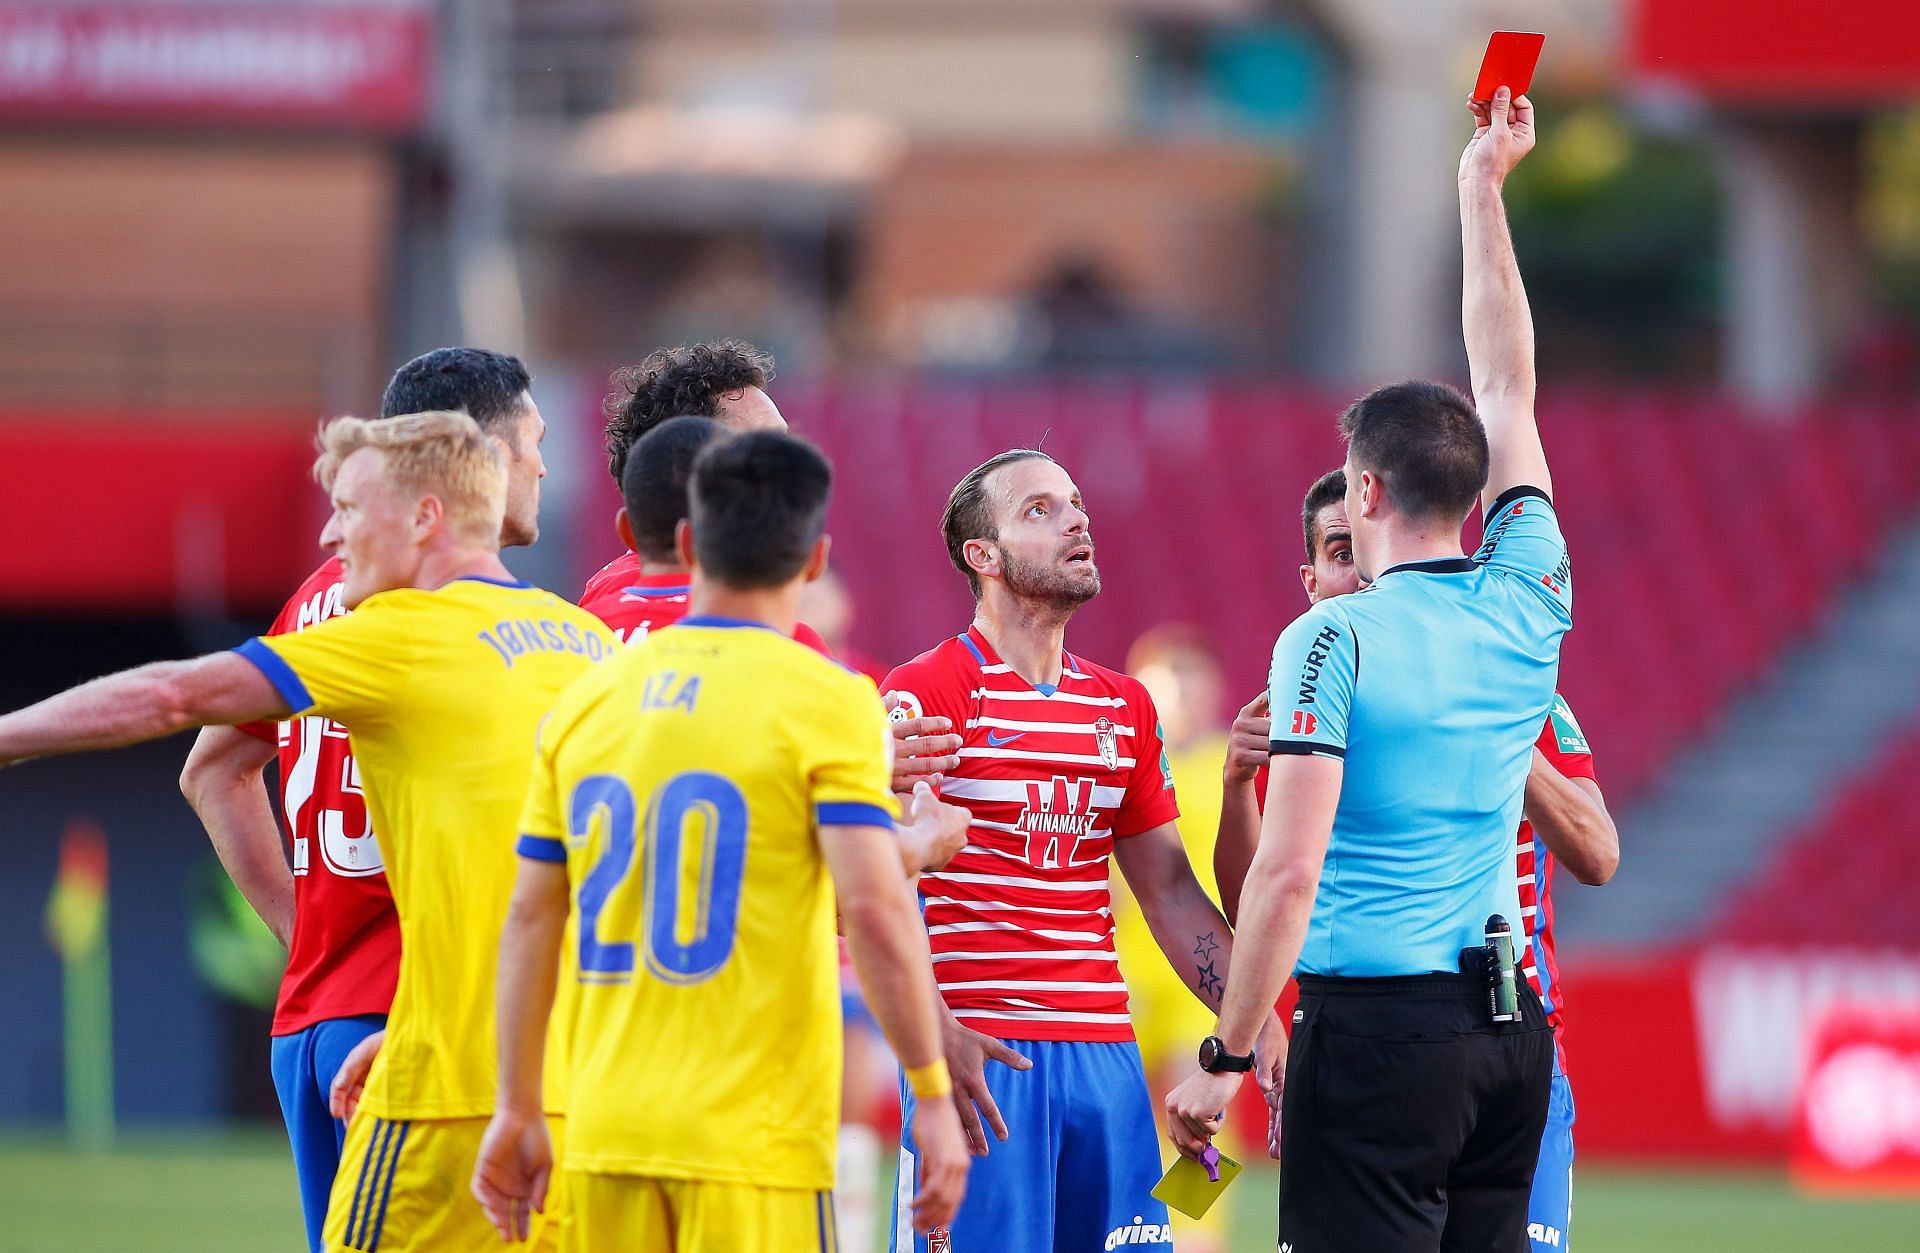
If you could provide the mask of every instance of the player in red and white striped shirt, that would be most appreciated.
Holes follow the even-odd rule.
[[[903,1148],[896,1202],[895,1251],[988,1248],[1011,1253],[1111,1247],[1116,1232],[1132,1244],[1172,1244],[1164,1205],[1149,1194],[1161,1171],[1156,1127],[1115,954],[1109,888],[1110,862],[1118,862],[1166,956],[1204,1003],[1217,1008],[1232,946],[1227,926],[1192,872],[1174,823],[1177,809],[1152,701],[1141,683],[1065,651],[1063,633],[1073,613],[1100,590],[1081,494],[1066,471],[1041,452],[1015,449],[984,462],[955,487],[943,523],[949,554],[977,594],[977,614],[969,629],[894,671],[885,685],[897,693],[896,718],[949,717],[961,733],[960,764],[947,773],[941,796],[972,811],[967,846],[942,869],[920,879],[936,976],[948,1013],[947,1054],[963,1119],[978,1153],[988,1154],[981,1116],[1005,1142],[975,1165],[966,1199],[950,1230],[916,1238],[905,1220],[915,1181],[912,1154]],[[1008,1063],[985,1072],[985,1058]]]

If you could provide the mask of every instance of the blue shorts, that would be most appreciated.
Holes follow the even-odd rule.
[[[1137,1046],[1132,1042],[1104,1043],[1007,1041],[1033,1063],[1024,1073],[990,1060],[986,1068],[987,1083],[1009,1131],[1008,1141],[990,1140],[989,1156],[973,1158],[965,1199],[944,1241],[931,1244],[934,1253],[1051,1253],[1058,1250],[1103,1250],[1121,1245],[1172,1248],[1172,1235],[1166,1206],[1149,1194],[1162,1173],[1158,1131]],[[911,1140],[912,1097],[903,1091],[903,1140],[893,1206],[891,1253],[929,1253],[929,1239],[912,1231],[910,1201],[919,1184]]]
[[[312,1253],[322,1253],[322,1234],[329,1197],[340,1159],[346,1124],[331,1117],[328,1102],[329,1087],[336,1072],[355,1046],[386,1024],[385,1015],[372,1015],[323,1021],[290,1035],[273,1037],[271,1044],[271,1071],[286,1124],[293,1155],[309,1247]]]
[[[1570,1083],[1566,1075],[1556,1067],[1552,1080],[1549,1111],[1533,1183],[1528,1212],[1528,1232],[1532,1253],[1563,1253],[1568,1247],[1574,1154],[1573,1131],[1575,1108]]]

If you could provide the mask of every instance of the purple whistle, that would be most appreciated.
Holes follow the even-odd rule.
[[[1214,1146],[1208,1145],[1201,1153],[1198,1160],[1205,1170],[1211,1183],[1218,1183],[1220,1179],[1219,1167],[1220,1153]]]

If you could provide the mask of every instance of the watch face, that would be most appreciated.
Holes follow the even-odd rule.
[[[1217,1037],[1209,1036],[1203,1040],[1199,1050],[1199,1063],[1203,1070],[1211,1070],[1221,1054],[1222,1044]]]

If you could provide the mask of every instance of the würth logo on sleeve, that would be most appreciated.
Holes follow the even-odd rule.
[[[1039,868],[1055,868],[1076,863],[1074,854],[1080,840],[1091,833],[1094,816],[1092,811],[1093,781],[1054,776],[1049,784],[1029,782],[1025,785],[1028,799],[1015,828],[1027,836],[1026,857],[1030,864]],[[1062,836],[1071,837],[1072,842],[1064,862],[1059,853]]]
[[[1317,729],[1317,718],[1315,714],[1301,710],[1295,710],[1292,715],[1291,734],[1295,736],[1309,737],[1315,734]]]
[[[1117,745],[1117,733],[1114,722],[1102,715],[1094,724],[1094,730],[1100,756],[1109,770],[1117,769],[1119,764],[1119,753]]]
[[[1307,705],[1315,703],[1322,668],[1330,656],[1330,647],[1342,638],[1342,634],[1338,629],[1328,626],[1321,629],[1308,653],[1302,670],[1296,704]]]

